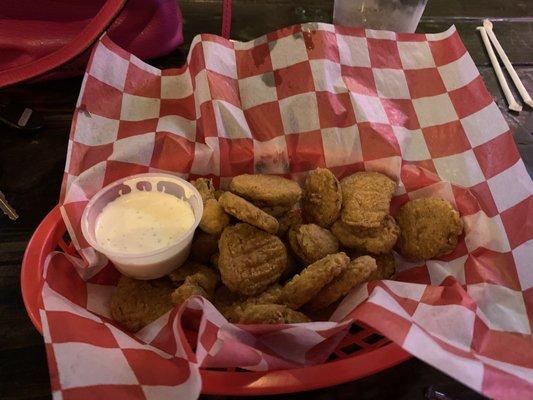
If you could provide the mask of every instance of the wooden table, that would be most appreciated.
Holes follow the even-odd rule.
[[[14,223],[4,217],[0,217],[0,399],[46,399],[51,398],[43,340],[26,315],[19,288],[20,264],[27,243],[34,229],[50,209],[57,203],[71,119],[80,85],[80,78],[63,81],[13,87],[0,91],[0,102],[19,102],[33,108],[45,117],[47,128],[35,134],[25,134],[0,126],[0,188],[20,214],[20,219]],[[520,151],[525,159],[533,158],[532,143],[533,115],[530,108],[518,114],[509,112],[475,27],[487,16],[495,22],[495,31],[528,90],[533,95],[533,2],[529,0],[430,0],[419,29],[424,32],[436,32],[455,24],[494,98],[515,134]],[[433,387],[455,399],[473,399],[482,398],[454,380],[420,361],[414,359],[387,371],[355,382],[313,392],[277,397],[287,399],[317,398],[322,399],[422,399],[427,389]],[[333,0],[309,0],[297,2],[289,0],[234,0],[233,39],[248,40],[279,27],[305,21],[331,21]],[[182,0],[180,4],[185,20],[185,45],[170,55],[154,61],[154,65],[161,67],[178,65],[182,63],[192,36],[201,32],[219,33],[221,20],[221,2],[216,0]]]

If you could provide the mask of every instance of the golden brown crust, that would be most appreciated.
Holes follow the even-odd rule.
[[[395,183],[389,178],[381,173],[373,172],[357,172],[341,180],[341,185],[343,204],[341,215],[342,221],[347,225],[365,228],[376,228],[380,226],[384,218],[389,212],[390,202],[395,189]]]
[[[277,304],[253,304],[245,307],[243,311],[239,316],[238,323],[245,324],[289,324],[310,322],[311,320],[301,312],[294,311],[286,306]]]
[[[372,256],[375,258],[378,268],[371,275],[368,280],[368,281],[377,280],[390,279],[394,277],[396,270],[396,262],[392,253],[385,254],[381,254]]]
[[[201,296],[207,299],[211,300],[211,296],[200,286],[194,283],[187,280],[187,281],[173,291],[171,295],[171,300],[174,305],[181,304],[190,297],[196,295]]]
[[[173,304],[180,304],[189,297],[193,295],[199,295],[211,300],[214,295],[215,289],[220,279],[217,272],[210,268],[203,265],[188,262],[179,268],[173,271],[169,276],[174,284],[181,284],[172,294],[171,297]]]
[[[335,222],[331,227],[331,231],[343,246],[349,248],[358,250],[367,253],[380,254],[390,252],[394,246],[400,234],[400,229],[393,218],[389,215],[385,215],[381,227],[374,229],[365,229],[353,227],[346,224],[340,219]]]
[[[277,236],[284,238],[290,229],[290,228],[294,226],[302,223],[302,217],[299,211],[295,210],[292,210],[278,218],[279,227],[278,229]]]
[[[220,277],[217,271],[202,265],[198,267],[198,271],[191,275],[186,278],[185,282],[189,282],[194,283],[201,287],[212,297],[214,294],[215,289],[220,281]]]
[[[192,275],[197,272],[202,268],[208,268],[197,262],[190,261],[188,260],[182,265],[171,272],[168,277],[174,285],[179,285],[183,283],[188,276]]]
[[[244,174],[233,178],[230,184],[230,190],[235,193],[247,199],[263,206],[268,206],[285,205],[292,206],[298,201],[301,195],[301,189],[297,182],[277,176],[271,175],[256,175]]]
[[[311,172],[307,178],[304,185],[302,200],[302,209],[306,220],[325,228],[329,227],[339,216],[342,204],[342,193],[340,183],[330,170],[323,168],[318,168]]]
[[[329,254],[337,253],[339,248],[339,243],[337,239],[330,231],[315,224],[307,224],[303,225],[295,226],[289,231],[289,242],[292,249],[299,259],[307,265],[312,263],[324,257]]]
[[[232,291],[249,296],[260,293],[277,281],[287,266],[287,251],[282,241],[277,236],[264,232],[246,223],[241,223],[225,229],[219,241],[219,259],[218,263],[223,283]]]
[[[463,231],[463,222],[458,212],[454,209],[450,203],[443,199],[439,198],[422,198],[420,199],[412,200],[403,205],[398,214],[397,220],[401,230],[401,234],[398,243],[399,249],[402,255],[409,259],[418,260],[433,259],[451,253],[457,245],[459,237]]]
[[[111,300],[110,308],[113,319],[120,325],[131,332],[135,332],[152,322],[173,308],[170,295],[174,289],[170,280],[167,277],[154,280],[136,280],[122,275],[119,281],[117,288]]]
[[[245,199],[229,192],[225,192],[220,198],[219,202],[225,211],[240,220],[249,224],[257,227],[265,231],[273,234],[277,233],[279,226],[278,221],[273,217],[269,215]]]
[[[394,277],[396,270],[396,262],[393,253],[391,252],[383,254],[373,254],[362,252],[355,250],[351,250],[348,255],[352,260],[361,256],[366,255],[370,256],[376,260],[377,268],[370,276],[367,281],[370,281],[387,279],[391,279]]]
[[[318,293],[310,302],[305,305],[305,308],[314,312],[325,308],[346,295],[354,287],[359,284],[369,280],[372,273],[377,270],[377,265],[375,259],[369,256],[362,256],[351,261],[341,274],[321,289]]]
[[[198,191],[200,194],[204,203],[210,199],[214,199],[215,190],[211,179],[207,178],[199,178],[190,182]]]
[[[210,262],[212,255],[218,252],[218,236],[211,235],[206,233],[201,230],[196,230],[191,247],[190,260],[198,262],[202,264],[206,264]]]
[[[263,292],[257,296],[248,297],[248,298],[230,291],[227,287],[223,286],[216,291],[214,303],[217,308],[230,322],[237,322],[243,311],[248,305],[263,304],[277,304],[280,302],[281,288],[280,284],[274,284]]]
[[[261,210],[270,215],[276,218],[278,218],[284,215],[289,212],[292,208],[292,205],[288,206],[280,205],[276,206],[267,206],[259,207]]]
[[[225,227],[230,224],[230,219],[228,215],[223,208],[215,198],[205,200],[203,212],[201,220],[199,224],[200,229],[207,233],[212,235],[219,236]]]
[[[282,289],[281,300],[284,304],[293,309],[297,309],[309,301],[326,285],[342,272],[350,261],[346,254],[341,252],[336,254],[329,255],[319,260],[305,268],[300,274],[294,276]]]

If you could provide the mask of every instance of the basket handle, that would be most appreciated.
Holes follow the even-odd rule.
[[[66,45],[55,51],[43,57],[26,64],[8,69],[0,72],[0,88],[38,77],[67,63],[90,47],[93,43],[97,41],[102,34],[111,24],[126,4],[127,0],[107,0],[100,10],[81,32],[70,42]]]

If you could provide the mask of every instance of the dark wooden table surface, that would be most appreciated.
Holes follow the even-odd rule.
[[[21,216],[18,221],[12,222],[0,215],[0,399],[49,399],[50,395],[47,366],[42,338],[32,325],[25,312],[20,292],[20,266],[25,247],[35,228],[51,208],[57,203],[62,173],[64,167],[69,127],[80,84],[79,78],[61,81],[18,86],[0,90],[0,104],[7,102],[20,103],[33,108],[45,117],[46,128],[34,134],[26,134],[0,126],[0,188]],[[430,0],[419,28],[420,32],[437,32],[455,24],[478,67],[486,84],[515,134],[515,138],[523,157],[531,166],[532,152],[533,111],[527,108],[519,114],[509,112],[476,28],[486,16],[495,22],[495,31],[528,90],[533,95],[533,0]],[[275,397],[286,399],[423,399],[428,388],[432,387],[454,399],[476,399],[481,397],[451,378],[418,360],[413,359],[389,370],[361,380],[313,392]],[[297,2],[289,0],[234,0],[233,39],[248,40],[279,27],[305,21],[318,21],[331,22],[333,0],[308,0]],[[221,20],[221,2],[217,0],[182,0],[180,4],[185,20],[185,44],[169,56],[153,61],[158,67],[175,66],[182,63],[192,36],[201,32],[219,33]]]

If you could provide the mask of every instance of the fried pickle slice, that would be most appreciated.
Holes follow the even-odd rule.
[[[219,201],[225,212],[232,215],[238,219],[272,234],[277,233],[279,226],[278,221],[273,217],[243,198],[230,192],[226,192],[221,196]]]
[[[175,286],[181,285],[187,277],[196,273],[202,268],[208,268],[197,262],[190,261],[186,261],[185,263],[171,272],[168,277]]]
[[[272,175],[245,174],[234,177],[230,183],[230,190],[235,193],[253,202],[262,206],[280,206],[278,205],[292,206],[300,199],[302,191],[297,182],[281,177]]]
[[[206,266],[194,263],[185,263],[185,264],[171,273],[169,277],[174,284],[181,284],[171,295],[172,302],[175,304],[180,304],[192,295],[200,295],[210,300],[213,298],[216,287],[220,280],[217,272]]]
[[[267,206],[259,207],[261,210],[270,215],[276,218],[278,218],[284,215],[289,212],[292,208],[292,204],[291,206],[277,205],[279,206]]]
[[[230,222],[230,217],[224,210],[220,203],[216,199],[212,198],[205,201],[204,206],[202,217],[199,226],[201,230],[207,233],[215,236],[219,236],[223,230]]]
[[[381,254],[374,254],[362,252],[355,250],[349,251],[349,255],[352,260],[359,257],[366,255],[370,256],[376,260],[377,268],[370,276],[368,279],[368,281],[391,279],[393,278],[396,272],[396,262],[394,256],[392,252]]]
[[[166,277],[154,280],[136,280],[125,276],[121,276],[114,294],[111,300],[110,308],[112,317],[119,325],[132,332],[136,332],[169,311],[173,306],[170,295],[174,289],[171,281]]]
[[[395,182],[383,174],[375,172],[356,172],[340,181],[343,203],[341,214],[342,221],[347,225],[365,228],[378,228],[381,224],[384,218],[389,212],[391,198],[395,190]]]
[[[301,312],[295,311],[284,305],[276,304],[254,304],[246,306],[240,315],[237,322],[243,324],[289,324],[310,322],[311,320]]]
[[[341,210],[342,202],[342,193],[340,183],[330,170],[325,168],[317,168],[309,174],[304,185],[302,199],[302,207],[303,213],[307,221],[314,223],[322,227],[327,228],[338,218]]]
[[[362,256],[351,261],[343,271],[334,279],[330,283],[323,287],[311,301],[305,305],[305,309],[314,312],[325,308],[332,304],[344,296],[353,288],[359,284],[369,280],[372,273],[377,270],[377,265],[375,259],[369,256]]]
[[[245,297],[229,290],[227,287],[223,286],[216,291],[214,303],[217,308],[230,322],[234,322],[238,321],[243,311],[248,305],[265,304],[276,304],[280,303],[281,287],[279,284],[274,284],[257,296]]]
[[[367,253],[380,254],[390,252],[394,246],[400,234],[400,229],[393,218],[387,214],[382,221],[382,225],[378,228],[363,229],[347,225],[340,219],[335,222],[331,227],[331,231],[343,246],[351,249],[355,249]]]
[[[329,254],[337,253],[339,249],[339,242],[335,236],[330,231],[315,224],[306,224],[295,226],[289,231],[289,242],[293,251],[301,261],[307,265],[312,263],[324,257]]]
[[[218,264],[221,275],[222,282],[232,291],[248,296],[259,294],[272,284],[277,281],[287,266],[287,251],[282,241],[276,236],[263,231],[245,223],[240,223],[225,229],[219,241],[219,257]]]
[[[302,223],[302,217],[299,211],[295,210],[292,210],[278,218],[279,227],[277,234],[280,238],[284,238],[292,226],[303,224]]]
[[[190,182],[190,183],[197,189],[201,196],[204,203],[210,199],[214,199],[215,190],[211,179],[207,178],[199,178]]]
[[[187,280],[187,281],[177,288],[171,293],[171,300],[173,304],[181,304],[190,297],[196,295],[201,296],[205,298],[210,300],[211,297],[202,287],[195,283]]]
[[[398,214],[397,219],[401,232],[398,247],[401,254],[408,259],[417,260],[423,260],[437,258],[452,252],[458,244],[458,237],[462,234],[464,225],[459,214],[448,201],[440,198],[421,198],[410,201],[403,205]]]
[[[289,307],[296,310],[309,301],[326,285],[338,276],[346,267],[350,261],[347,255],[342,253],[328,255],[305,268],[301,273],[294,276],[290,281],[286,283],[282,290],[281,297],[281,302]]]

